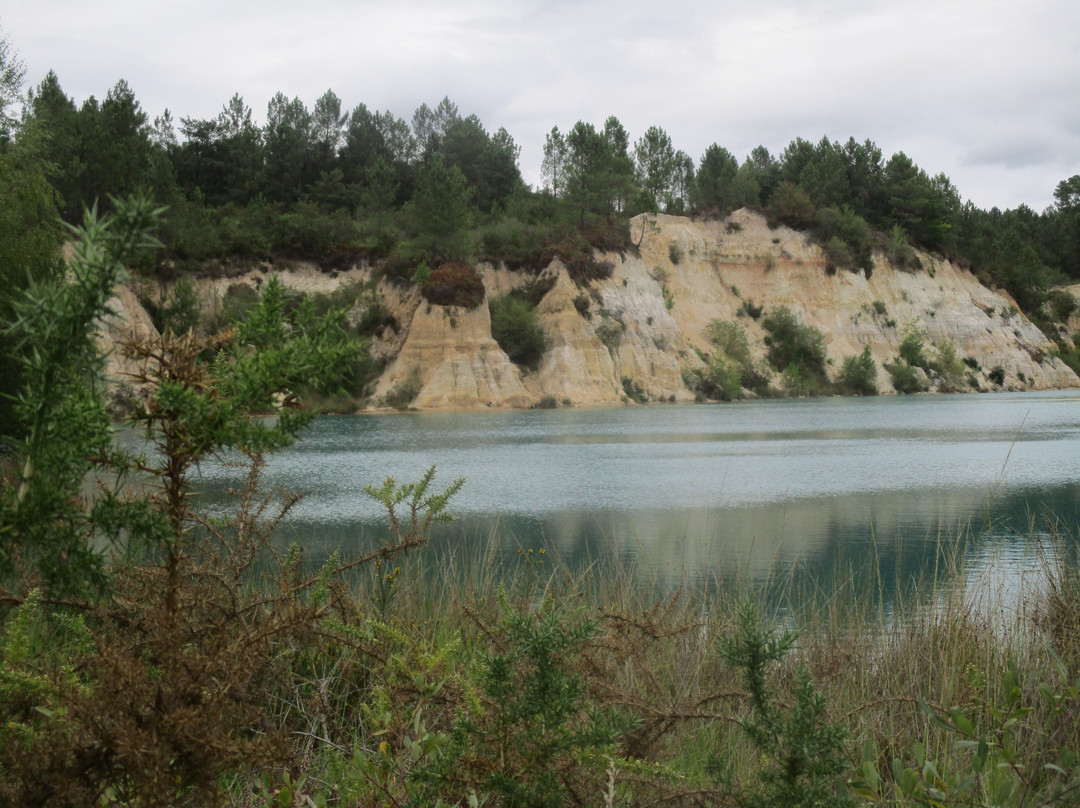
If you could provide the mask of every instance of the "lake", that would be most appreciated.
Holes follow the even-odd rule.
[[[1048,518],[1075,535],[1080,501],[1080,395],[1075,390],[1033,393],[754,401],[722,404],[629,406],[616,408],[330,416],[319,419],[299,443],[271,458],[264,481],[305,495],[282,531],[282,541],[302,541],[315,562],[338,549],[346,556],[379,543],[388,533],[379,505],[362,494],[364,486],[392,476],[400,482],[417,480],[430,465],[437,464],[439,489],[460,476],[467,482],[449,508],[457,520],[434,535],[434,551],[477,549],[513,559],[521,548],[556,553],[573,567],[617,561],[660,586],[702,585],[736,575],[748,581],[783,580],[791,569],[822,582],[847,565],[873,569],[891,592],[950,554],[971,577],[984,572],[1010,590],[1054,548]],[[202,469],[206,508],[223,509],[223,490],[241,479],[238,470],[207,463]]]

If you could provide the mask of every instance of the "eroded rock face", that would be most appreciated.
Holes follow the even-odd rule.
[[[826,336],[830,375],[836,374],[847,356],[860,354],[867,345],[878,367],[878,389],[893,391],[884,363],[896,361],[906,327],[924,329],[927,349],[950,342],[976,389],[1003,389],[988,379],[994,368],[1004,373],[1005,389],[1080,388],[1080,378],[1050,353],[1053,344],[1019,312],[1007,294],[984,287],[970,272],[921,252],[922,270],[901,271],[876,254],[873,273],[827,272],[825,256],[804,234],[782,226],[771,229],[762,215],[740,209],[724,220],[704,222],[660,214],[633,232],[642,236],[639,254],[600,256],[614,265],[613,276],[580,289],[557,260],[544,271],[555,282],[537,307],[548,348],[537,371],[526,372],[512,364],[492,337],[487,302],[472,310],[428,305],[414,288],[379,284],[378,292],[398,326],[383,328],[371,343],[373,355],[387,363],[371,402],[379,407],[395,392],[406,392],[404,403],[423,408],[529,407],[548,397],[580,406],[626,402],[624,379],[653,400],[692,400],[682,369],[702,366],[697,352],[713,352],[706,330],[712,319],[735,320],[745,329],[755,361],[764,366],[765,332],[750,312],[786,306]],[[368,281],[369,271],[357,268],[333,278],[310,268],[281,275],[288,289],[329,292],[344,283]],[[529,275],[481,264],[479,269],[488,296],[504,294],[530,280]],[[195,281],[199,297],[217,308],[230,283],[246,283],[257,289],[267,270],[255,270],[238,279]],[[130,291],[118,291],[122,322],[152,329],[150,319]],[[113,375],[124,372],[114,358]]]
[[[124,340],[131,337],[138,339],[152,339],[158,337],[158,332],[151,318],[134,293],[126,286],[121,285],[116,288],[108,306],[113,314],[102,319],[98,334],[98,344],[105,357],[105,371],[107,382],[107,394],[111,409],[122,412],[128,410],[134,398],[140,396],[142,392],[134,381],[134,376],[139,370],[137,363],[123,355],[119,347]]]
[[[417,408],[464,408],[481,406],[526,407],[533,402],[522,383],[520,372],[491,336],[490,314],[486,302],[471,310],[450,306],[436,306],[421,302],[414,310],[404,343],[396,358],[379,380],[375,393],[375,401],[385,401],[396,392],[411,388],[417,392],[410,402]]]
[[[896,361],[906,327],[925,330],[927,348],[951,342],[959,358],[969,361],[965,371],[982,389],[1002,389],[989,382],[988,373],[998,367],[1005,373],[1005,389],[1042,389],[1080,386],[1080,380],[1064,363],[1048,354],[1052,343],[1018,311],[1008,295],[983,287],[972,273],[922,253],[923,270],[901,272],[877,254],[873,273],[827,272],[825,255],[804,234],[782,226],[772,229],[761,215],[741,209],[722,221],[701,222],[661,214],[645,226],[639,255],[605,255],[615,266],[612,276],[582,289],[575,285],[557,260],[546,271],[556,282],[537,307],[548,348],[537,372],[521,374],[490,341],[486,313],[460,318],[458,328],[449,328],[449,314],[417,308],[399,357],[380,383],[377,395],[391,391],[416,367],[423,378],[423,392],[415,399],[415,406],[528,406],[548,397],[578,405],[614,404],[627,400],[622,380],[628,380],[654,400],[689,400],[693,397],[683,381],[682,368],[701,367],[698,351],[712,352],[705,328],[713,319],[734,320],[746,331],[755,360],[764,363],[766,333],[747,309],[769,311],[784,305],[826,336],[830,373],[837,373],[845,357],[860,354],[867,345],[878,367],[877,385],[883,393],[893,390],[884,363]],[[528,280],[526,275],[485,266],[480,269],[489,295],[503,294]]]

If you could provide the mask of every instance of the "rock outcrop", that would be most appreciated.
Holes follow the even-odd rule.
[[[906,328],[919,328],[926,332],[928,346],[950,344],[965,362],[968,389],[1043,389],[1080,387],[1079,377],[1051,352],[1054,344],[1019,311],[1008,294],[984,287],[972,273],[936,256],[919,253],[922,270],[900,270],[876,253],[872,272],[828,272],[825,253],[804,234],[782,226],[771,229],[762,215],[743,209],[722,220],[700,221],[666,215],[634,220],[634,232],[643,234],[637,254],[599,256],[614,266],[611,276],[578,288],[558,259],[542,273],[553,282],[536,309],[548,347],[537,370],[526,371],[512,363],[493,338],[487,304],[471,310],[427,304],[416,291],[379,283],[378,292],[398,327],[383,329],[371,345],[374,355],[386,364],[370,400],[374,406],[409,403],[418,408],[525,407],[544,401],[580,405],[616,404],[627,400],[627,391],[642,391],[651,400],[682,401],[694,398],[684,381],[683,369],[702,367],[701,354],[714,350],[707,337],[707,324],[716,319],[737,321],[746,332],[754,359],[764,364],[766,335],[755,313],[785,306],[825,335],[831,375],[837,372],[846,356],[860,354],[867,345],[878,367],[877,388],[891,393],[891,378],[883,366],[896,360]],[[331,277],[311,269],[281,274],[286,287],[305,292],[331,292],[343,283],[365,281],[370,274],[362,267]],[[196,281],[196,292],[213,314],[230,286],[241,283],[257,289],[267,273],[256,270],[236,279]],[[502,295],[529,281],[527,274],[484,265],[479,268],[488,296]],[[153,328],[132,295],[121,293],[122,319]]]
[[[453,306],[443,307],[420,302],[414,310],[404,343],[396,358],[378,382],[374,396],[376,402],[385,402],[408,392],[413,406],[423,408],[454,408],[479,406],[528,407],[532,400],[522,383],[520,373],[491,336],[491,322],[488,308],[485,304],[472,309]]]

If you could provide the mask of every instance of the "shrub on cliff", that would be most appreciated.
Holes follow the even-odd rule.
[[[515,294],[509,294],[491,299],[489,303],[492,336],[513,363],[532,369],[537,368],[546,349],[546,343],[543,332],[538,321],[536,307],[523,297]]]
[[[446,306],[459,306],[469,309],[475,308],[483,302],[485,295],[484,285],[474,267],[451,261],[433,271],[428,279],[420,288],[425,299],[431,304]]]
[[[845,357],[837,381],[837,387],[840,392],[847,395],[877,395],[878,391],[876,382],[877,372],[877,366],[872,357],[869,346],[865,346],[861,354]]]
[[[767,314],[762,321],[763,328],[770,333],[764,338],[768,348],[767,359],[782,374],[790,368],[799,368],[800,376],[813,385],[824,385],[826,378],[825,366],[826,358],[826,348],[825,337],[818,329],[800,322],[797,316],[784,305]]]

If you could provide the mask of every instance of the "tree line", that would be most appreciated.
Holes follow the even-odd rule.
[[[1051,284],[1080,276],[1080,175],[1062,181],[1055,190],[1055,204],[1040,214],[1028,208],[982,210],[966,201],[944,173],[931,176],[901,151],[887,158],[873,142],[794,139],[778,156],[760,145],[742,160],[715,142],[697,160],[676,147],[665,129],[653,125],[635,141],[614,115],[599,126],[580,120],[565,132],[554,126],[544,140],[541,188],[529,188],[521,178],[518,144],[504,127],[491,133],[476,115],[464,115],[450,99],[417,108],[410,121],[360,104],[349,110],[331,89],[311,106],[279,92],[269,102],[262,125],[238,92],[214,118],[174,118],[168,110],[151,121],[125,80],[118,81],[101,102],[92,96],[79,105],[63,91],[58,76],[52,72],[25,95],[21,120],[5,119],[3,141],[8,157],[39,167],[64,221],[78,222],[85,208],[147,187],[168,210],[157,263],[181,269],[210,261],[301,258],[340,268],[358,260],[387,261],[392,271],[409,280],[420,263],[485,259],[533,269],[557,254],[571,265],[594,247],[627,248],[626,220],[644,211],[715,217],[744,206],[762,209],[774,221],[810,231],[825,249],[831,268],[871,271],[873,251],[883,248],[897,265],[914,267],[913,246],[960,261],[1011,292],[1025,312],[1039,313]]]

